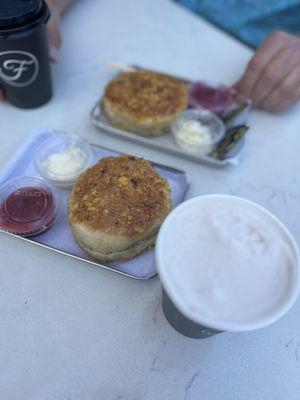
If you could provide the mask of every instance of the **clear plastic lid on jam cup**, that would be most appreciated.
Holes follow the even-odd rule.
[[[250,99],[234,88],[223,85],[215,86],[205,82],[200,81],[196,81],[189,85],[189,97],[188,101],[190,106],[194,108],[205,108],[218,115],[224,117],[233,110],[238,109],[242,107],[246,107],[251,108],[252,103]]]
[[[49,229],[58,218],[60,208],[58,195],[53,187],[46,180],[36,177],[20,177],[5,182],[0,188],[0,229],[21,236],[26,237],[39,234]]]
[[[55,132],[57,133],[45,141],[39,146],[35,155],[35,160],[36,166],[40,174],[46,179],[52,182],[56,186],[64,188],[68,188],[72,186],[80,174],[91,164],[92,158],[92,149],[88,142],[83,138],[77,135],[60,132]],[[45,166],[47,161],[52,155],[62,153],[70,148],[76,149],[82,157],[82,162],[79,168],[69,174],[61,173],[62,174],[52,173]]]
[[[225,132],[225,126],[222,120],[218,116],[206,109],[200,108],[195,109],[189,109],[183,112],[172,124],[172,133],[177,146],[188,152],[201,156],[205,156],[224,138]],[[190,121],[195,121],[199,123],[209,131],[209,137],[205,141],[201,140],[203,135],[192,132],[192,134],[183,134],[182,129],[185,123]]]

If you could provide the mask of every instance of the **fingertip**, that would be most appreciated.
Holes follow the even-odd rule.
[[[282,111],[286,108],[286,105],[284,104],[275,103],[270,100],[268,100],[263,102],[262,102],[255,105],[255,108],[268,112],[274,114],[278,113]]]
[[[246,80],[243,78],[241,78],[235,83],[234,84],[232,87],[239,92],[244,95],[248,97],[250,97],[251,91],[248,84],[247,80]]]
[[[49,47],[49,56],[51,61],[55,63],[59,61],[59,48],[58,50],[57,46],[50,44]]]
[[[240,79],[233,84],[232,87],[238,90],[239,90],[239,86],[240,87],[242,82],[242,78]]]

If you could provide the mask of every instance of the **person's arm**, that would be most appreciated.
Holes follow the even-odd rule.
[[[272,112],[279,112],[298,101],[300,98],[300,38],[280,31],[277,31],[270,34],[258,49],[250,61],[243,76],[235,86],[239,90],[251,98],[254,106]]]
[[[47,3],[51,12],[51,17],[48,24],[48,30],[49,52],[50,58],[52,62],[57,62],[59,57],[59,50],[61,46],[62,41],[60,31],[60,19],[64,11],[73,0],[46,0]]]

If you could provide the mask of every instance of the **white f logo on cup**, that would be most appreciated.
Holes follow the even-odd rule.
[[[2,80],[6,83],[12,86],[19,87],[24,87],[29,85],[34,82],[38,75],[39,71],[39,63],[36,57],[32,54],[28,52],[22,51],[6,51],[4,52],[0,52],[0,80]]]

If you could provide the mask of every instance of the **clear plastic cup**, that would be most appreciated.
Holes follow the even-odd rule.
[[[0,229],[24,237],[36,235],[48,230],[55,222],[59,216],[60,206],[58,195],[55,190],[46,180],[36,177],[19,177],[5,182],[0,188]]]
[[[92,158],[92,149],[88,142],[84,139],[77,135],[58,133],[44,142],[43,142],[37,150],[35,157],[36,166],[41,175],[46,179],[52,182],[56,186],[64,188],[68,188],[73,185],[80,174],[91,164]],[[53,156],[70,152],[70,149],[79,160],[75,168],[73,168],[71,164],[72,160],[65,158],[65,164],[60,160],[58,165],[53,169]],[[52,168],[48,161],[51,160]],[[57,168],[61,166],[60,170]]]
[[[221,119],[208,110],[199,108],[197,109],[190,109],[185,111],[176,119],[172,125],[172,131],[175,142],[177,146],[190,153],[199,155],[200,156],[205,156],[224,138],[225,132],[225,126]]]

